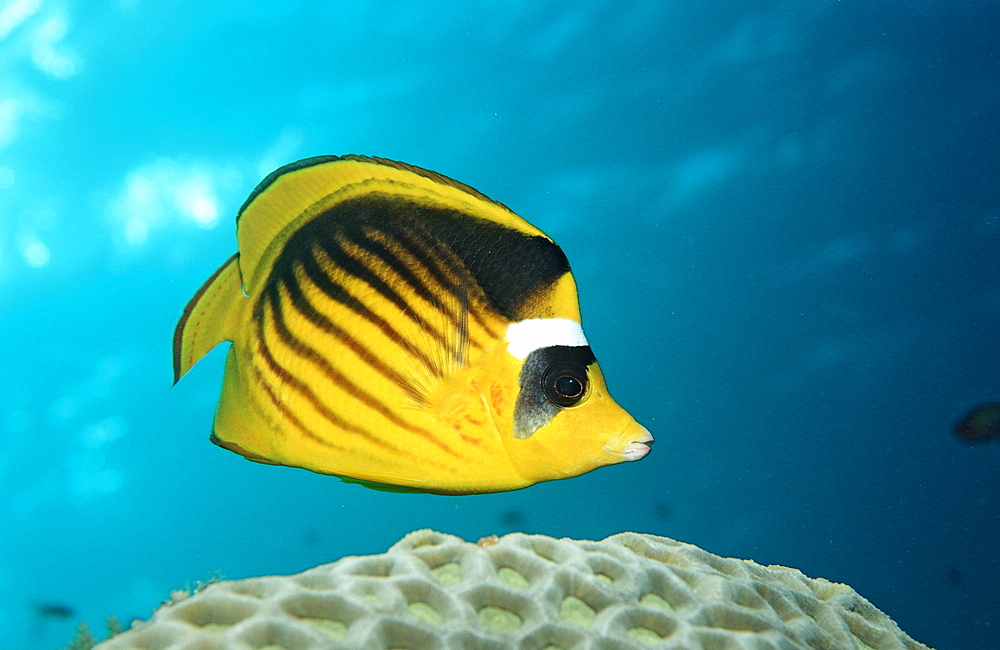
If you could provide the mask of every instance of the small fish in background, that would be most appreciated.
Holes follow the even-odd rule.
[[[36,616],[49,619],[69,619],[75,617],[75,611],[73,607],[62,603],[52,602],[37,602],[32,604],[32,608]]]
[[[605,465],[642,459],[653,437],[613,400],[582,329],[576,285],[563,250],[540,230],[472,188],[434,172],[390,160],[357,156],[322,156],[286,165],[262,180],[237,215],[238,251],[196,292],[177,325],[174,340],[175,382],[220,341],[231,341],[211,441],[253,461],[298,467],[382,490],[461,494],[516,490],[539,482],[576,476]]]
[[[656,501],[653,511],[657,518],[663,521],[668,521],[672,519],[674,515],[674,510],[670,503],[664,500]]]
[[[317,548],[323,541],[323,537],[319,530],[314,528],[309,528],[302,532],[302,545],[308,548]]]
[[[954,428],[955,435],[963,441],[974,444],[1000,439],[1000,402],[988,402],[980,405],[972,409],[957,422]]]
[[[527,518],[526,514],[523,510],[516,508],[510,508],[501,512],[499,516],[499,522],[505,529],[512,530],[520,530],[523,526]]]

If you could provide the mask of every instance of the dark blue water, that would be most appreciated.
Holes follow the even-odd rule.
[[[0,4],[0,397],[0,648],[50,648],[66,643],[81,618],[100,631],[105,616],[144,617],[171,592],[219,572],[230,578],[299,570],[349,554],[381,552],[407,531],[428,526],[470,539],[517,530],[590,539],[630,529],[675,537],[714,552],[779,564],[852,585],[920,641],[942,648],[1000,648],[1000,443],[967,447],[950,429],[966,409],[1000,394],[1000,6],[988,1],[698,3],[648,2],[194,2],[10,0]],[[352,152],[396,158],[448,174],[507,204],[553,236],[570,256],[580,289],[586,329],[616,398],[658,437],[652,454],[642,461],[509,494],[455,498],[378,493],[298,470],[252,464],[207,442],[224,356],[219,350],[171,389],[171,331],[187,299],[235,248],[233,215],[256,181],[276,166],[309,155]],[[39,603],[72,607],[69,619],[38,614]]]

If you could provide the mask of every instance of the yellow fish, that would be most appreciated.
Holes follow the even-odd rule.
[[[565,254],[549,237],[505,207],[472,188],[437,173],[389,160],[351,155],[314,157],[287,165],[266,176],[246,201],[237,215],[238,251],[199,290],[183,312],[174,335],[175,382],[219,342],[231,340],[211,441],[255,461],[303,468],[378,489],[449,494],[497,492],[523,488],[538,482],[575,476],[602,466],[645,457],[653,437],[613,400],[581,327],[577,289]]]

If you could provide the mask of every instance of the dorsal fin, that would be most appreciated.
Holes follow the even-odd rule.
[[[351,155],[342,157],[324,156],[305,159],[279,168],[260,183],[241,208],[237,218],[237,236],[245,291],[252,296],[258,292],[274,259],[290,236],[304,225],[339,203],[374,193],[392,196],[423,205],[457,210],[531,236],[547,238],[542,232],[519,217],[507,208],[466,185],[439,174],[390,160]]]

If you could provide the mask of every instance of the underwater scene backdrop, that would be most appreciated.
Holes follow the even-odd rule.
[[[10,0],[0,3],[0,327],[0,648],[63,647],[82,620],[99,634],[107,617],[145,618],[171,591],[209,579],[294,572],[350,554],[380,553],[410,529],[429,527],[470,539],[513,531],[596,539],[627,530],[671,536],[717,553],[787,566],[853,586],[919,641],[941,648],[1000,648],[1000,441],[959,439],[952,428],[972,407],[1000,400],[1000,9],[989,1],[845,2],[456,2],[255,2]],[[234,216],[256,183],[278,166],[306,156],[348,153],[387,156],[446,174],[511,207],[559,242],[574,267],[587,334],[616,400],[657,437],[651,455],[641,460],[509,493],[458,497],[381,493],[297,469],[253,464],[208,442],[225,353],[218,349],[172,387],[172,331],[191,294],[235,249]]]

